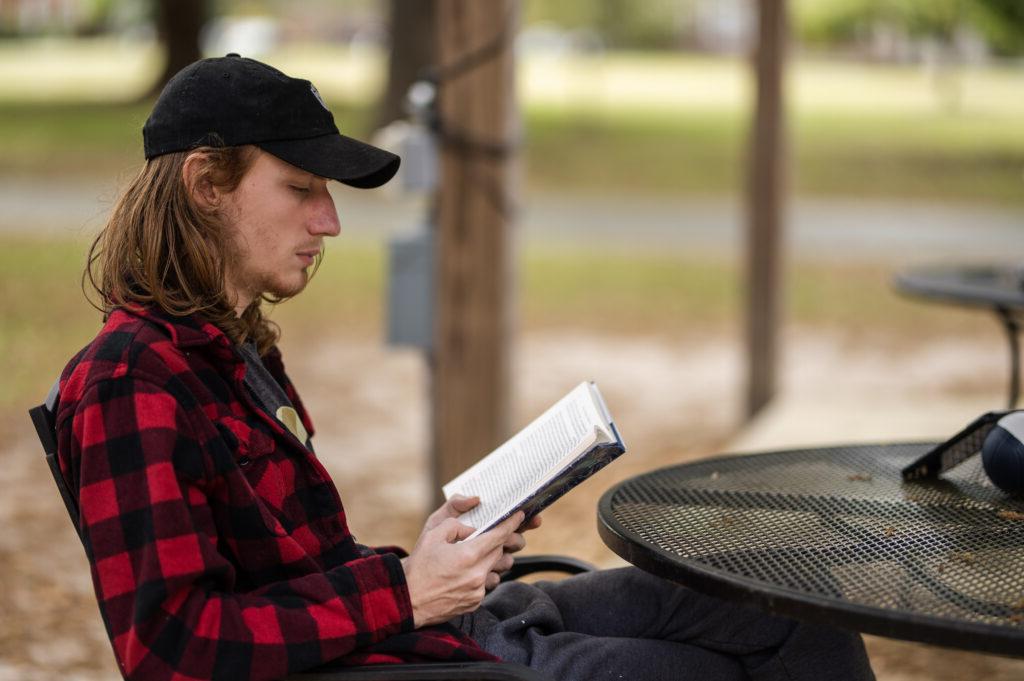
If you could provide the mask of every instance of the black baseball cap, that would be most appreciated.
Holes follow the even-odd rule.
[[[181,70],[165,86],[143,128],[145,158],[150,159],[165,154],[208,145],[221,146],[254,145],[305,171],[359,188],[370,188],[382,185],[394,176],[401,161],[397,155],[339,133],[332,115],[311,81],[292,78],[264,63],[232,53],[224,57],[199,60]]]

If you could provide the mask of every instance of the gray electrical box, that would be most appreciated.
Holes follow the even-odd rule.
[[[401,138],[401,153],[402,161],[399,173],[403,190],[410,192],[430,193],[436,190],[438,179],[438,154],[434,137],[429,130],[422,126],[414,124],[409,124]]]
[[[388,345],[411,346],[430,351],[433,341],[434,263],[433,234],[429,227],[425,226],[415,233],[393,238],[389,244],[387,339]]]

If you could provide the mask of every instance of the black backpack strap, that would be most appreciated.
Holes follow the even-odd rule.
[[[59,400],[59,379],[53,385],[48,394],[44,403],[29,410],[29,413],[34,425],[45,455],[46,461],[63,500],[74,527],[78,531],[79,512],[76,498],[72,493],[61,471],[57,453],[56,424],[56,413]]]

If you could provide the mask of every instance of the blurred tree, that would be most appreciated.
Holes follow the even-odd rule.
[[[79,0],[73,4],[52,2],[46,3],[32,3],[0,0],[0,37],[20,37],[38,35],[68,35],[85,36],[98,35],[108,29],[109,19],[115,0]]]
[[[423,76],[426,69],[436,64],[436,41],[434,27],[437,8],[435,0],[419,0],[412,2],[405,0],[389,0],[389,60],[386,86],[378,106],[375,122],[377,129],[405,116],[403,104],[407,92],[412,83]]]
[[[861,43],[869,40],[873,32],[884,26],[902,31],[910,38],[935,40],[948,45],[954,41],[957,31],[968,26],[974,28],[994,52],[1005,55],[1024,54],[1024,3],[1020,0],[797,0],[795,10],[800,36],[806,42],[828,47]]]
[[[85,0],[79,4],[79,20],[76,29],[76,33],[83,36],[98,35],[109,29],[110,18],[114,7],[114,0]]]
[[[597,5],[601,30],[610,45],[617,47],[645,47],[649,49],[666,49],[678,46],[677,38],[680,24],[675,3],[662,0],[637,3],[630,0],[601,0]]]
[[[593,0],[531,0],[524,4],[524,25],[546,22],[550,22],[565,28],[596,28],[598,24],[598,3]]]
[[[1008,55],[1019,55],[1024,54],[1024,3],[1020,0],[976,0],[980,10],[976,15],[976,23],[988,40],[991,47],[997,54]]]
[[[174,74],[189,64],[201,58],[200,33],[204,23],[208,17],[209,5],[207,0],[156,0],[156,25],[158,37],[164,48],[166,59],[163,71],[149,94],[153,96],[157,95]]]
[[[696,4],[696,0],[645,0],[641,3],[630,0],[533,0],[526,4],[526,24],[550,23],[565,29],[587,29],[596,31],[609,46],[622,49],[666,49],[677,48],[685,25],[684,18]]]
[[[824,2],[817,0],[801,0],[796,6],[801,36],[812,43],[830,46],[866,39],[876,27],[884,25],[896,27],[905,30],[908,35],[915,36],[947,37],[955,28],[959,19],[961,0],[831,0]]]

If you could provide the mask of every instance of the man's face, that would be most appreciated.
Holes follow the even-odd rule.
[[[256,159],[235,190],[225,195],[223,216],[232,244],[227,265],[227,291],[240,311],[261,294],[267,293],[280,297],[293,296],[304,288],[308,278],[308,269],[322,250],[324,237],[339,235],[340,227],[334,203],[327,189],[327,180],[299,169],[266,152],[258,151]]]

